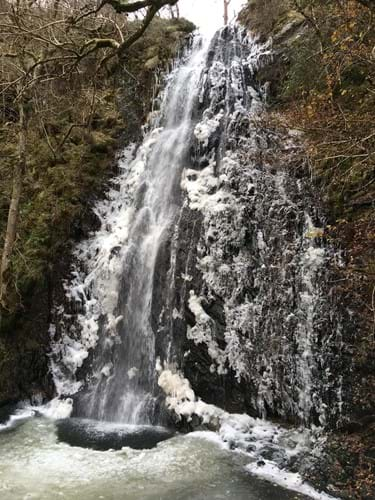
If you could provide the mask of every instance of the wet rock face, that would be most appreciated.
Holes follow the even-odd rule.
[[[8,331],[0,332],[0,408],[11,402],[32,398],[39,398],[41,394],[47,396],[53,394],[53,386],[48,367],[48,358],[46,354],[48,347],[49,310],[51,293],[50,280],[48,276],[44,284],[31,291],[31,300],[25,306],[27,313],[23,316],[18,312]]]
[[[262,117],[262,92],[254,83],[258,64],[267,57],[267,47],[258,47],[234,29],[223,31],[214,41],[209,55],[205,83],[196,111],[196,124],[190,158],[190,168],[186,168],[182,182],[182,205],[167,252],[161,252],[154,282],[154,328],[157,340],[157,352],[162,361],[173,362],[182,370],[198,396],[229,411],[276,417],[306,424],[337,425],[344,403],[343,380],[348,373],[349,355],[345,350],[343,339],[351,328],[344,328],[340,308],[332,287],[335,277],[333,268],[340,265],[339,257],[324,239],[324,220],[298,145],[298,138],[291,133],[280,134],[270,129]]]
[[[16,408],[16,405],[14,404],[4,404],[4,405],[0,407],[0,424],[4,424],[8,421],[10,417],[14,412]]]

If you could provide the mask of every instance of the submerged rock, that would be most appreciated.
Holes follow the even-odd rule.
[[[73,446],[76,446],[103,451],[112,449],[117,450],[127,447],[135,449],[150,449],[155,447],[158,443],[169,439],[175,435],[175,432],[162,427],[150,426],[122,425],[114,423],[94,421],[85,419],[79,419],[73,418],[60,420],[56,422],[58,440]]]

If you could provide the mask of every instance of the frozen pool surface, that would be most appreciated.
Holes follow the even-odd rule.
[[[6,429],[0,429],[0,500],[24,500],[28,499],[49,500],[61,498],[69,500],[157,500],[219,499],[248,500],[283,500],[308,498],[254,477],[246,469],[250,459],[244,455],[231,452],[223,448],[215,434],[209,432],[174,436],[157,444],[153,449],[135,450],[127,447],[117,450],[100,451],[90,448],[70,445],[58,440],[58,422],[43,418],[32,418]]]

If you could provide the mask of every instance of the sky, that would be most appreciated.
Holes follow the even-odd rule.
[[[196,24],[204,34],[210,34],[223,25],[223,0],[180,0],[179,3],[180,11],[180,15],[187,18]],[[230,7],[230,19],[234,17],[240,11],[241,7],[245,3],[245,0],[231,0]]]

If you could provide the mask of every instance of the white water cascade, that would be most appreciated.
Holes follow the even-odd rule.
[[[134,146],[127,149],[119,165],[122,173],[116,180],[117,185],[109,194],[108,199],[95,208],[103,226],[91,239],[82,243],[76,252],[79,264],[84,263],[83,272],[75,270],[73,281],[67,285],[67,296],[82,307],[78,319],[79,338],[75,337],[76,325],[54,344],[53,370],[58,391],[63,395],[74,394],[82,384],[75,379],[76,372],[88,355],[88,351],[95,347],[100,353],[95,360],[88,391],[84,396],[85,414],[93,418],[135,423],[148,423],[152,403],[155,383],[155,341],[150,322],[154,268],[158,251],[176,215],[180,194],[179,184],[193,129],[192,116],[202,84],[202,73],[205,68],[209,42],[196,37],[191,51],[168,77],[166,88],[162,96],[160,110],[152,118],[149,132],[133,157]],[[62,320],[66,326],[66,315],[62,314]]]
[[[106,200],[95,207],[102,227],[78,246],[72,279],[66,283],[68,305],[58,307],[52,332],[53,342],[52,367],[58,395],[64,397],[74,395],[75,416],[132,424],[163,423],[165,397],[158,385],[157,358],[165,367],[173,366],[187,377],[198,397],[231,411],[254,413],[263,417],[278,416],[305,424],[325,425],[338,417],[342,405],[340,369],[341,327],[334,300],[329,294],[329,262],[337,257],[321,238],[323,222],[308,177],[287,167],[294,145],[293,137],[283,138],[262,124],[261,118],[264,108],[263,90],[256,84],[256,71],[272,56],[268,46],[259,44],[236,26],[219,31],[209,43],[196,38],[191,48],[167,78],[158,111],[152,113],[147,132],[141,145],[127,148],[119,165],[121,172]]]

